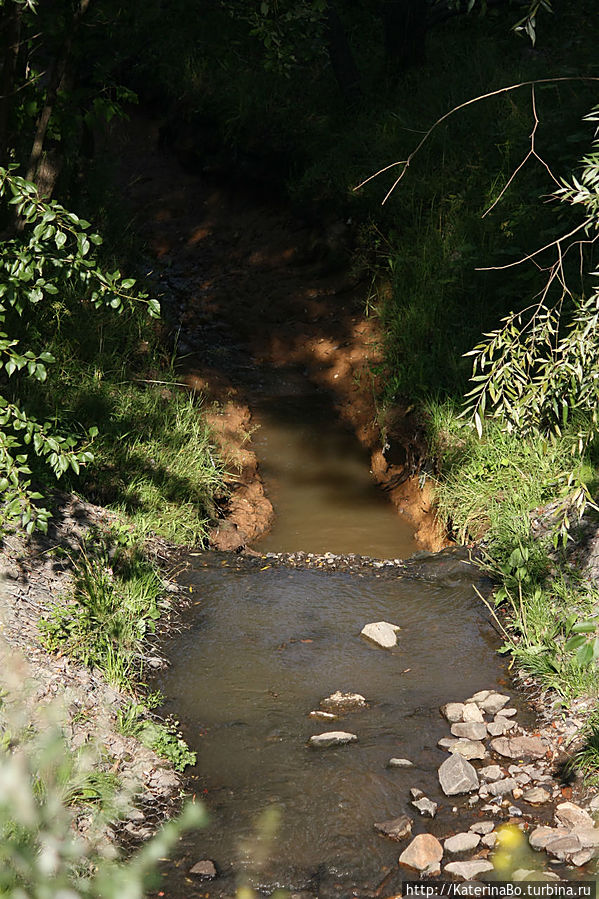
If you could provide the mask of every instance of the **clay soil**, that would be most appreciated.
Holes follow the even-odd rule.
[[[160,147],[158,124],[138,115],[119,139],[124,191],[150,254],[166,319],[177,334],[180,374],[188,385],[219,405],[210,417],[222,452],[234,474],[227,511],[212,533],[212,542],[218,549],[239,549],[269,528],[274,512],[265,494],[251,442],[251,399],[289,371],[299,372],[332,397],[338,417],[370,452],[372,473],[400,513],[413,524],[418,542],[424,549],[439,550],[446,542],[435,523],[430,492],[420,490],[414,464],[425,450],[416,416],[398,408],[384,422],[388,448],[383,453],[380,424],[376,419],[375,395],[380,385],[372,370],[381,364],[381,336],[377,318],[364,315],[369,284],[348,272],[347,227],[341,222],[316,227],[293,217],[285,203],[270,196],[265,185],[248,184],[199,172],[200,165],[183,167],[172,149]]]

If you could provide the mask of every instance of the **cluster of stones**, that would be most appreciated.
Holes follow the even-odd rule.
[[[356,693],[343,693],[338,691],[320,702],[320,708],[309,713],[309,717],[320,720],[332,721],[348,713],[367,706],[366,698]],[[399,626],[382,621],[370,623],[364,626],[360,634],[367,639],[382,648],[391,649],[397,644],[397,635],[400,630]],[[355,742],[359,739],[356,734],[344,731],[329,731],[309,737],[308,745],[314,748],[326,748]]]
[[[468,794],[470,807],[484,801],[481,810],[489,816],[506,815],[511,821],[521,818],[520,828],[524,830],[524,820],[532,816],[515,804],[519,799],[533,809],[561,797],[560,788],[551,778],[548,767],[552,753],[548,741],[526,733],[516,722],[517,709],[508,708],[509,696],[485,689],[463,702],[451,702],[440,709],[451,727],[451,737],[443,738],[438,745],[450,754],[438,770],[439,783],[445,795],[450,797]],[[466,831],[449,836],[442,842],[429,832],[416,835],[399,857],[399,863],[426,876],[439,876],[443,859],[449,857],[442,874],[462,880],[481,878],[493,870],[492,854],[497,838],[494,820],[480,820]],[[528,832],[531,849],[545,852],[553,863],[579,867],[586,864],[599,853],[599,830],[591,813],[599,809],[599,797],[595,797],[587,810],[569,801],[560,802],[555,809],[553,826],[535,826]],[[403,840],[411,835],[413,821],[408,815],[403,815],[398,818],[373,825],[378,832],[394,840]],[[411,804],[423,815],[434,817],[438,806],[414,787],[411,791]],[[513,875],[513,879],[559,879],[556,873],[523,870]],[[474,851],[477,856],[467,859],[450,859]],[[487,762],[477,769],[472,760]],[[396,761],[405,764],[406,760],[390,760],[389,765]]]

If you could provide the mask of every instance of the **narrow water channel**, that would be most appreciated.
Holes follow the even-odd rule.
[[[179,858],[165,875],[164,895],[174,897],[235,897],[238,886],[248,883],[268,897],[279,887],[322,899],[369,895],[396,864],[400,846],[376,834],[372,824],[408,812],[415,818],[414,834],[425,830],[445,835],[455,828],[455,807],[465,810],[467,800],[449,800],[440,794],[436,770],[446,756],[435,744],[448,730],[439,713],[439,705],[506,682],[496,649],[497,641],[473,589],[479,575],[459,553],[447,552],[402,564],[337,571],[332,555],[308,568],[286,567],[269,555],[247,562],[211,552],[191,557],[183,581],[193,591],[188,630],[173,639],[167,651],[172,663],[156,682],[166,697],[165,711],[175,715],[198,758],[190,789],[203,798],[210,813],[209,827],[184,839]],[[262,428],[253,438],[278,517],[274,532],[256,549],[369,554],[396,559],[414,551],[413,536],[374,487],[360,449],[312,397],[277,398],[261,404],[257,416]],[[336,690],[358,692],[368,699],[368,707],[330,724],[309,717],[321,700]],[[359,633],[366,622],[386,620],[400,626],[398,646],[390,652],[371,645]],[[357,734],[358,743],[317,751],[307,746],[310,736],[334,728]],[[441,805],[436,820],[422,819],[409,803],[411,787],[418,787]],[[188,873],[199,859],[213,859],[220,875],[214,882],[199,881]],[[401,770],[387,767],[390,757],[408,758],[415,767]]]

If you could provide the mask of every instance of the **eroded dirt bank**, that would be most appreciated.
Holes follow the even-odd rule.
[[[377,319],[364,314],[368,286],[349,273],[346,249],[347,227],[339,222],[316,228],[295,220],[282,203],[268,196],[265,188],[245,183],[221,184],[215,177],[182,168],[171,150],[160,146],[158,125],[138,115],[120,140],[123,187],[155,261],[165,314],[179,334],[177,349],[186,382],[220,404],[220,410],[211,419],[225,455],[238,468],[227,513],[213,532],[213,544],[220,549],[235,549],[250,543],[270,526],[273,511],[262,486],[251,446],[251,398],[269,391],[269,384],[289,371],[299,372],[333,397],[336,414],[370,452],[372,473],[401,514],[413,524],[420,546],[437,551],[446,543],[435,524],[430,493],[419,488],[414,465],[425,449],[415,415],[399,408],[384,423],[388,448],[384,454],[374,400],[377,387],[372,371],[381,361],[381,342]]]

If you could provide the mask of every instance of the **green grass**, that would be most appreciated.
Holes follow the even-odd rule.
[[[74,567],[73,587],[68,595],[60,598],[52,611],[40,623],[42,641],[48,650],[65,652],[90,667],[100,669],[109,683],[129,690],[137,685],[142,668],[140,660],[144,638],[155,630],[157,620],[168,605],[161,597],[163,584],[156,568],[147,561],[140,546],[123,531],[92,535],[73,561]]]
[[[504,650],[511,654],[518,666],[536,676],[544,686],[554,689],[567,702],[579,696],[596,696],[599,692],[599,674],[594,640],[599,633],[599,592],[585,581],[569,566],[563,547],[555,546],[551,532],[543,536],[534,533],[531,523],[532,513],[558,498],[560,476],[572,464],[568,434],[560,441],[551,442],[538,438],[526,439],[503,431],[499,422],[487,422],[483,439],[479,440],[473,427],[459,417],[454,403],[438,401],[428,402],[427,413],[430,446],[439,470],[435,486],[439,520],[449,525],[458,542],[477,541],[483,552],[483,565],[497,585],[493,601],[507,611],[506,619],[498,619],[505,632]],[[595,475],[592,466],[583,463],[581,475],[592,488]]]

